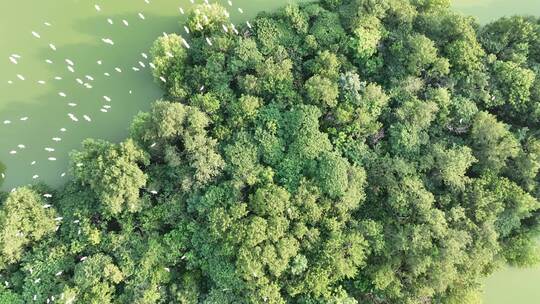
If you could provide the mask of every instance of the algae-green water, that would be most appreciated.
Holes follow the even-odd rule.
[[[148,109],[152,100],[160,97],[161,92],[153,82],[144,56],[155,38],[165,32],[182,31],[178,21],[186,17],[180,14],[180,6],[186,13],[193,4],[188,0],[177,1],[167,0],[100,0],[93,1],[75,0],[19,0],[15,1],[0,1],[0,100],[0,173],[5,173],[6,179],[0,179],[0,184],[6,189],[20,185],[41,181],[54,185],[61,185],[68,160],[68,152],[79,147],[82,140],[91,137],[117,141],[124,138],[133,115],[139,111]],[[540,302],[540,288],[535,287],[540,280],[540,268],[522,270],[507,268],[487,279],[484,300],[486,304],[524,304]],[[499,17],[514,15],[540,15],[540,0],[454,0],[454,7],[465,14],[476,16],[482,24]],[[242,22],[261,11],[274,9],[291,1],[281,0],[233,0],[231,8],[226,1],[217,1],[230,9],[232,22]],[[103,43],[106,38],[113,40],[114,45]],[[68,61],[73,63],[73,73],[68,68]],[[70,113],[77,118],[77,123],[70,118]],[[10,56],[16,60],[18,64],[11,63]],[[237,8],[242,8],[242,15]]]

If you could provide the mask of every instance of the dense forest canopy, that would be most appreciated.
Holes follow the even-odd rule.
[[[0,195],[0,303],[294,303],[303,304],[404,303],[479,303],[483,279],[505,263],[527,267],[540,259],[536,245],[540,216],[540,130],[540,19],[529,17],[506,17],[484,26],[449,9],[449,0],[324,0],[314,3],[290,5],[274,13],[263,13],[246,25],[231,25],[222,6],[205,4],[192,11],[187,24],[193,36],[189,43],[176,33],[158,37],[152,49],[155,80],[163,86],[164,98],[154,103],[150,112],[135,116],[128,139],[118,144],[97,140],[86,140],[81,150],[72,153],[71,181],[59,190],[42,185],[24,187]]]

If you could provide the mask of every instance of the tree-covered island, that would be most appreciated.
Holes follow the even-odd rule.
[[[152,50],[155,80],[164,88],[164,98],[154,103],[151,111],[134,117],[129,138],[119,144],[87,139],[80,150],[72,153],[71,180],[59,190],[40,185],[24,187],[0,195],[0,303],[122,303],[241,304],[270,303],[322,304],[479,304],[483,279],[506,263],[524,267],[540,260],[536,242],[540,224],[540,19],[520,17],[503,18],[484,26],[449,9],[449,0],[324,0],[313,3],[290,5],[274,13],[263,13],[245,25],[231,25],[223,8],[212,3],[191,12],[187,25],[193,37],[189,42],[174,33],[157,38]]]

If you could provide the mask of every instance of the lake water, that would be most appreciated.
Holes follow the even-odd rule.
[[[0,36],[3,40],[0,49],[0,160],[6,165],[5,174],[4,189],[37,181],[45,181],[53,186],[62,183],[61,174],[66,170],[68,152],[79,147],[83,138],[92,137],[118,141],[125,137],[129,123],[137,111],[149,109],[150,102],[160,97],[161,92],[152,82],[143,53],[147,53],[154,39],[163,32],[179,31],[180,7],[186,10],[192,5],[190,1],[152,0],[147,3],[143,0],[20,0],[16,1],[0,1]],[[523,270],[507,269],[499,272],[487,280],[485,304],[524,304],[540,302],[540,268]],[[466,14],[476,16],[483,24],[497,17],[518,14],[540,15],[540,0],[454,0],[454,7]],[[232,20],[237,23],[254,16],[259,10],[274,9],[290,1],[284,0],[234,0],[230,9]],[[20,54],[17,65],[11,63],[7,57]],[[114,42],[113,46],[103,43],[102,38],[111,38]],[[69,71],[67,59],[74,63],[74,72]],[[89,88],[77,83],[78,78],[93,87]],[[67,114],[72,113],[78,122],[72,120]],[[100,5],[101,10],[97,11],[94,4]],[[240,14],[238,7],[243,8],[244,14]],[[227,1],[217,1],[227,6]],[[36,39],[32,31],[41,37]],[[0,173],[4,167],[0,162]],[[92,121],[86,121],[84,114]],[[55,52],[49,44],[54,44]],[[110,98],[109,102],[103,96]]]

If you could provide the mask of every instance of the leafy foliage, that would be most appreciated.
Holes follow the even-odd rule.
[[[540,261],[536,242],[540,225],[540,136],[538,132],[540,91],[540,21],[534,18],[503,18],[483,27],[449,9],[449,0],[325,0],[297,5],[292,4],[274,13],[263,13],[244,27],[229,23],[226,10],[218,5],[203,5],[191,12],[186,25],[193,35],[189,43],[176,33],[158,38],[151,49],[154,78],[164,89],[164,97],[134,118],[127,141],[117,144],[87,139],[80,151],[72,152],[72,180],[56,192],[42,186],[24,187],[0,197],[0,273],[5,283],[0,289],[0,303],[58,302],[63,303],[250,303],[344,304],[365,303],[479,303],[482,279],[505,263],[524,267]]]

